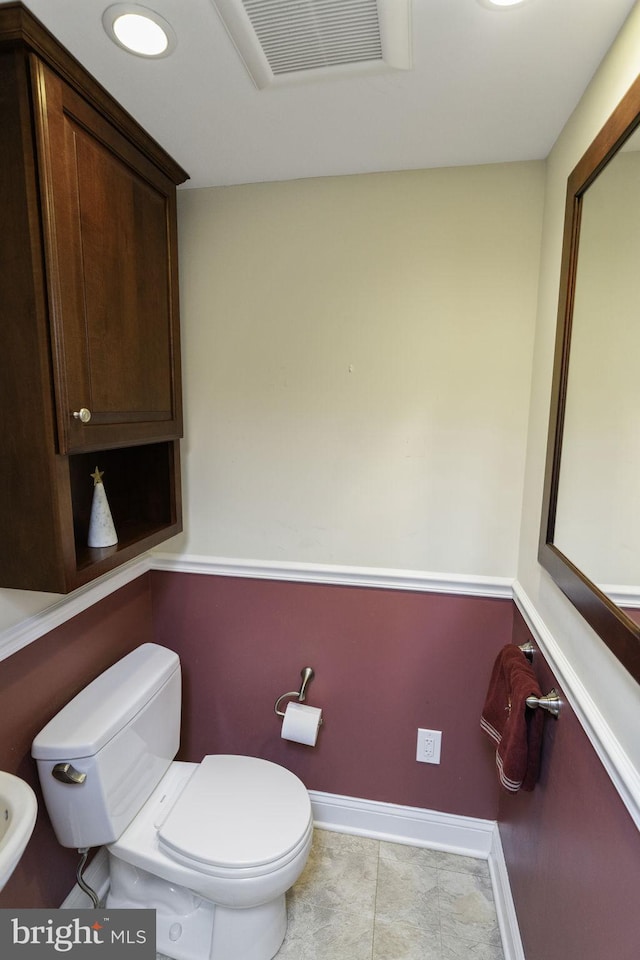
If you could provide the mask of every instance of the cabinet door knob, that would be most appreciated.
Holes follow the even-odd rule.
[[[80,420],[84,424],[88,423],[91,419],[91,411],[88,409],[83,407],[78,411],[74,411],[72,416],[76,419]]]

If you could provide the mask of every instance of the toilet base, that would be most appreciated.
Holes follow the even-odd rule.
[[[211,960],[272,960],[282,945],[287,929],[287,919],[285,894],[275,900],[257,907],[241,909],[233,909],[216,905],[214,918],[211,954]]]
[[[283,942],[287,928],[287,919],[285,894],[257,907],[238,909],[221,906],[204,899],[185,888],[166,881],[110,855],[110,875],[111,883],[106,905],[112,908],[143,908],[156,909],[157,951],[176,960],[272,960]]]

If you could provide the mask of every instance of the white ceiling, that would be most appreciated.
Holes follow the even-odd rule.
[[[519,7],[492,11],[477,0],[413,0],[413,69],[365,78],[339,79],[258,90],[253,84],[210,0],[140,0],[171,22],[179,41],[171,57],[149,61],[126,53],[109,40],[102,27],[102,13],[112,0],[26,0],[26,5],[190,174],[190,187],[405,169],[539,159],[546,156],[636,0],[529,0]]]

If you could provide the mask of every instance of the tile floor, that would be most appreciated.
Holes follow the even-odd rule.
[[[311,854],[304,872],[288,897],[289,925],[286,938],[277,956],[278,960],[462,960],[504,960],[502,951],[487,862],[414,847],[320,830],[316,830]]]
[[[316,829],[311,853],[305,870],[288,897],[289,926],[286,938],[276,960],[504,960],[488,869],[486,861],[419,848]]]

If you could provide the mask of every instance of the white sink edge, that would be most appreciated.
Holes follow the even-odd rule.
[[[4,817],[6,809],[10,812],[10,826],[0,840],[0,890],[2,890],[15,869],[30,838],[35,825],[37,813],[37,801],[35,793],[27,783],[15,775],[0,771],[0,816]]]

